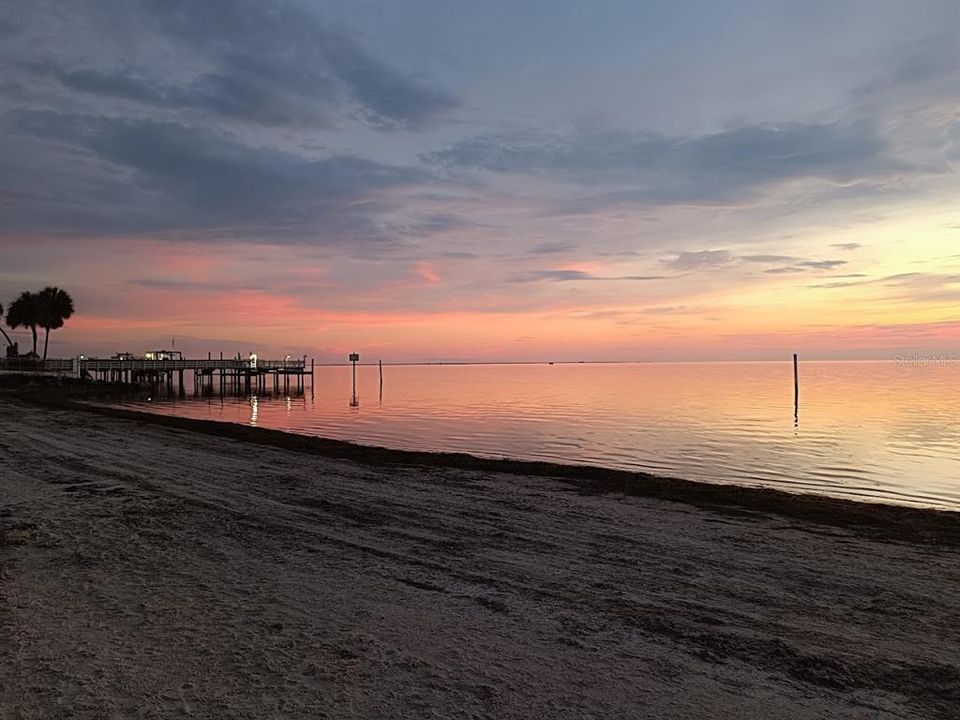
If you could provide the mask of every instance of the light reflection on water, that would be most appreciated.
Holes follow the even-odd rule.
[[[403,449],[460,451],[487,456],[599,465],[709,481],[761,485],[886,501],[960,509],[960,370],[958,366],[907,367],[881,362],[801,362],[799,408],[794,407],[792,367],[789,363],[614,364],[437,366],[385,366],[382,398],[377,366],[358,367],[358,396],[353,403],[350,367],[317,367],[315,389],[302,396],[212,397],[185,400],[156,398],[140,406],[150,411],[246,424]]]

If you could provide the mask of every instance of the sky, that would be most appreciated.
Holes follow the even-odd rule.
[[[74,296],[77,314],[51,338],[51,355],[138,353],[175,344],[189,355],[246,352],[339,361],[356,350],[365,361],[725,360],[893,358],[903,353],[952,353],[960,349],[960,2],[539,2],[180,0],[79,0],[72,3],[0,1],[0,299],[5,305],[21,291],[57,284]]]

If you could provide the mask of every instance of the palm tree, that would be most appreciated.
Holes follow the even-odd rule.
[[[9,306],[6,319],[7,325],[13,329],[20,328],[30,328],[33,338],[33,355],[36,356],[37,346],[37,328],[40,323],[39,293],[24,291]]]
[[[8,346],[12,347],[13,343],[11,339],[7,333],[3,329],[0,325],[0,332],[6,340],[8,342]],[[2,304],[0,304],[0,318],[2,318],[4,314],[4,310]]]
[[[43,360],[46,361],[50,331],[62,327],[67,319],[71,317],[74,311],[73,300],[67,292],[56,287],[47,287],[37,294],[38,310],[38,325],[45,330],[45,336]]]

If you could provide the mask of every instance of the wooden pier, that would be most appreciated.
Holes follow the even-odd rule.
[[[307,375],[312,379],[314,374],[314,361],[303,358],[276,360],[229,358],[147,360],[143,359],[90,358],[80,357],[69,359],[0,358],[0,371],[12,373],[38,373],[48,375],[62,375],[116,382],[164,384],[185,393],[185,374],[191,373],[195,394],[212,391],[217,384],[221,392],[262,392],[268,389],[303,392]]]

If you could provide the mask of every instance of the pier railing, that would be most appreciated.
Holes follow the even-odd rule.
[[[303,359],[278,360],[220,359],[198,359],[162,360],[85,358],[79,360],[81,370],[100,372],[113,370],[156,371],[160,372],[169,371],[240,371],[267,372],[284,371],[298,373],[304,372],[308,367]]]
[[[35,373],[39,372],[57,374],[66,374],[76,372],[74,359],[68,359],[50,358],[46,360],[30,357],[15,357],[11,358],[0,358],[0,372],[14,372]]]
[[[227,359],[197,359],[160,360],[97,358],[50,358],[46,360],[29,357],[0,358],[0,372],[10,372],[64,374],[82,374],[86,372],[101,373],[115,371],[150,372],[155,373],[189,371],[202,372],[271,373],[312,374],[312,362],[309,366],[304,359],[275,360]]]

